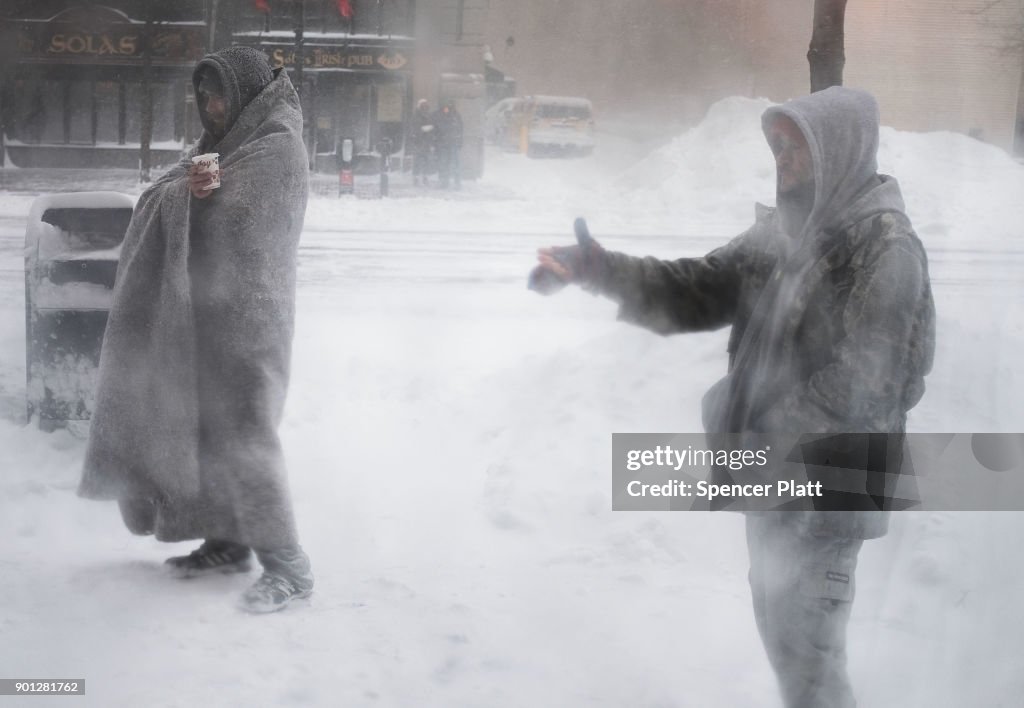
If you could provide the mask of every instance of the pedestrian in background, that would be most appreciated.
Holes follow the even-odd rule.
[[[440,186],[445,189],[453,185],[455,189],[461,189],[461,170],[460,153],[463,141],[463,119],[456,109],[454,100],[448,99],[436,114],[435,121],[437,136],[438,161]]]
[[[420,99],[412,116],[408,138],[410,151],[413,159],[412,171],[414,186],[427,186],[435,137],[434,118],[431,113],[426,99]]]

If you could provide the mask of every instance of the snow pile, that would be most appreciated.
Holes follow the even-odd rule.
[[[1002,150],[964,135],[950,132],[910,133],[882,127],[879,156],[879,171],[896,176],[900,182],[911,219],[926,245],[935,244],[975,247],[1019,241],[1024,214],[1024,167]]]
[[[723,233],[745,228],[753,218],[753,203],[774,200],[774,161],[761,131],[760,116],[772,103],[765,99],[730,97],[715,103],[709,110],[703,121],[615,178],[613,188],[621,192],[625,207],[622,211],[634,216],[649,214],[654,229],[660,230],[669,225],[678,233],[691,233],[712,226]]]
[[[773,104],[769,100],[730,97],[713,104],[703,121],[613,179],[601,194],[616,214],[608,219],[629,231],[629,224],[645,224],[648,230],[706,234],[710,225],[722,236],[746,227],[752,219],[751,205],[756,201],[773,205],[775,184],[774,162],[761,130],[760,115]],[[926,243],[962,242],[964,233],[975,231],[988,243],[1019,239],[1019,224],[1024,223],[1024,167],[1000,149],[961,134],[948,132],[910,133],[883,126],[880,133],[879,170],[899,179],[912,222]]]

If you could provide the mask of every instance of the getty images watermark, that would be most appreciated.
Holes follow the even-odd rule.
[[[794,436],[674,434],[613,434],[613,510],[850,510],[1024,510],[1024,434],[887,434],[829,434]]]

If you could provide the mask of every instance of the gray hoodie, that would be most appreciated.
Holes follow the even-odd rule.
[[[825,231],[833,231],[882,211],[905,212],[899,189],[894,180],[882,180],[887,184],[880,190],[876,159],[879,142],[879,111],[877,103],[871,95],[863,91],[841,87],[831,87],[820,92],[794,99],[765,111],[762,117],[762,126],[766,134],[771,123],[779,115],[789,117],[800,129],[809,145],[814,171],[815,193],[814,206],[801,235],[801,240]]]
[[[805,362],[792,360],[800,352],[787,345],[800,336],[793,326],[808,305],[807,297],[826,270],[834,272],[845,265],[824,256],[838,247],[860,225],[884,214],[909,228],[901,192],[895,178],[877,174],[877,154],[879,138],[879,111],[875,99],[867,92],[841,87],[833,87],[766,110],[761,119],[765,131],[777,115],[787,116],[799,127],[810,147],[814,178],[814,202],[805,224],[792,246],[780,250],[780,261],[752,313],[749,325],[737,345],[729,409],[721,425],[734,432],[812,432],[793,428],[795,421],[789,420],[784,431],[777,430],[777,423],[763,421],[763,417],[781,397],[807,377]],[[851,414],[842,422],[849,426],[844,432],[884,432],[895,430],[894,420],[878,429]],[[915,236],[905,268],[914,271],[918,265],[926,273],[926,257]],[[893,372],[879,371],[875,376],[890,376]],[[882,329],[887,323],[880,321],[873,324]],[[786,245],[791,239],[782,237],[778,240]],[[854,406],[852,401],[846,404],[852,414]],[[926,299],[931,307],[930,290]]]
[[[794,240],[784,233],[779,210],[760,207],[752,228],[704,257],[666,261],[601,251],[602,265],[586,286],[619,302],[619,317],[662,334],[716,329],[731,324],[729,374],[711,388],[704,400],[704,422],[707,433],[790,435],[841,433],[903,433],[907,413],[921,398],[934,351],[934,311],[925,252],[908,219],[896,179],[877,174],[878,110],[874,99],[864,92],[835,87],[768,109],[763,119],[766,127],[778,112],[791,118],[805,135],[811,150],[815,182],[814,200],[805,225]],[[836,535],[867,538],[885,533],[885,515],[839,513],[808,517]]]

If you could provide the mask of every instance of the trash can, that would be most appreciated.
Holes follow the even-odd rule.
[[[87,420],[91,417],[101,345],[110,308],[121,245],[133,212],[134,200],[130,196],[112,192],[83,192],[40,196],[33,203],[25,233],[27,414],[30,421],[35,416],[41,429],[48,430],[66,426],[68,421]]]

